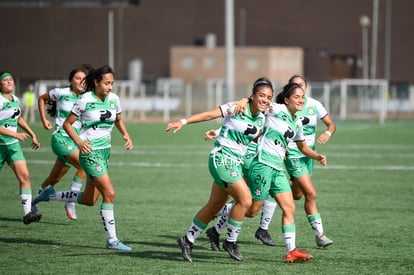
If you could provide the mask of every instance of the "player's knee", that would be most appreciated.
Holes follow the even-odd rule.
[[[107,203],[114,203],[115,199],[115,196],[116,194],[114,190],[113,191],[105,192],[103,195],[102,193],[103,198],[103,201]]]
[[[301,192],[293,192],[292,195],[293,195],[293,199],[295,200],[299,200],[303,197],[303,193]]]
[[[309,201],[316,201],[316,195],[317,197],[316,192],[317,191],[310,191],[312,192],[307,192],[306,195],[306,200]]]

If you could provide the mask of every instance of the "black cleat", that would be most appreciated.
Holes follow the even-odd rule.
[[[191,262],[192,262],[192,258],[191,251],[192,253],[193,244],[184,236],[182,237],[178,238],[177,241],[178,244],[182,250],[182,255],[184,260]]]
[[[270,246],[274,246],[276,245],[274,241],[272,239],[268,231],[268,230],[263,229],[259,227],[255,233],[255,237],[260,240],[263,244]]]
[[[219,238],[220,234],[217,231],[214,226],[210,228],[206,231],[207,236],[209,237],[211,248],[214,251],[220,251],[219,244]]]
[[[236,242],[230,242],[226,240],[223,244],[223,249],[227,251],[232,258],[236,260],[241,261],[243,260],[243,257],[240,252],[238,248],[238,246]]]
[[[39,214],[30,212],[23,217],[23,222],[26,226],[27,225],[33,222],[39,222],[42,216],[43,215]]]

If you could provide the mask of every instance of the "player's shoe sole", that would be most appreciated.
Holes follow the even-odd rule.
[[[132,248],[124,244],[119,240],[112,242],[107,242],[106,247],[108,249],[114,250],[127,251],[131,251],[132,249]]]

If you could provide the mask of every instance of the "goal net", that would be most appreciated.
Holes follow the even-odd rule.
[[[310,96],[322,102],[332,117],[342,120],[351,119],[378,119],[382,124],[387,117],[387,111],[389,107],[388,98],[388,81],[379,79],[372,80],[368,79],[343,79],[337,81],[318,83],[310,83],[310,87],[308,92]]]

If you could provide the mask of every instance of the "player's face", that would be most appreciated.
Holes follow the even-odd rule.
[[[302,110],[304,105],[305,93],[303,89],[301,88],[298,88],[294,89],[289,97],[290,98],[285,98],[285,102],[290,113],[293,114],[297,112]]]
[[[86,76],[84,72],[78,71],[80,72],[75,73],[71,81],[71,85],[72,89],[75,93],[79,94],[84,91],[85,86],[83,81]]]
[[[8,76],[4,78],[0,81],[0,91],[5,94],[12,93],[12,92],[14,88],[14,81],[12,77]]]
[[[307,87],[306,82],[300,77],[294,77],[296,78],[292,79],[291,83],[294,83],[299,85],[305,92],[306,94]]]
[[[112,73],[109,73],[102,75],[102,80],[98,82],[98,81],[95,80],[95,92],[96,96],[103,100],[104,100],[106,96],[108,96],[112,89],[114,82],[114,77]]]
[[[253,114],[257,113],[258,111],[263,112],[267,109],[270,104],[272,100],[273,95],[273,91],[270,87],[266,86],[260,86],[256,92],[252,96],[251,110]]]

